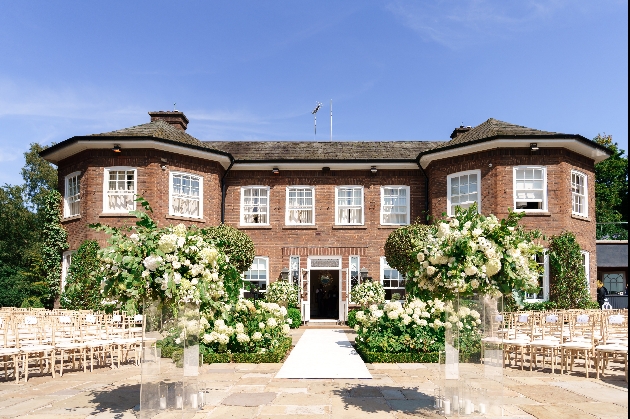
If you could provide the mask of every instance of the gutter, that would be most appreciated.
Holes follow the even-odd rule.
[[[231,159],[231,160],[230,164],[223,175],[221,179],[222,198],[221,203],[221,223],[222,225],[225,221],[225,208],[226,188],[226,184],[225,179],[228,173],[233,166],[235,162],[235,161],[230,155]]]
[[[429,180],[427,175],[425,171],[422,167],[420,163],[420,155],[416,160],[419,169],[425,178],[425,192],[426,196],[425,203],[425,216],[428,217],[428,216],[429,210]]]

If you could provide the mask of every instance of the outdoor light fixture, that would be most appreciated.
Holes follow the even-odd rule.
[[[167,165],[165,164],[161,164],[160,166],[163,171],[165,171],[167,169]]]
[[[377,169],[376,166],[371,166],[370,172],[373,174],[377,173]]]
[[[362,280],[364,280],[366,279],[368,274],[368,270],[364,267],[362,269],[361,267],[360,273]]]
[[[326,166],[324,167],[322,167],[322,171],[324,172],[328,172],[330,171],[330,167]]]
[[[113,152],[116,153],[121,153],[122,149],[121,148],[117,143],[112,149]]]
[[[273,169],[272,167],[272,173],[275,174],[279,174],[279,170],[278,167],[274,167]]]
[[[530,143],[530,151],[537,151],[539,150],[539,146],[538,148],[537,143]]]
[[[285,267],[281,270],[281,279],[287,281],[289,277],[289,269]]]

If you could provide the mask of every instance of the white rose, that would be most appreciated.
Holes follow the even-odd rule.
[[[418,253],[417,258],[418,262],[423,262],[425,260],[425,256],[422,252]]]
[[[431,276],[435,274],[436,270],[436,268],[432,266],[428,266],[426,269],[428,277],[429,276]]]

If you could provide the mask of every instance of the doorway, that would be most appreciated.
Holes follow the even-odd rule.
[[[309,292],[312,297],[310,308],[310,317],[313,319],[339,319],[339,304],[340,300],[339,285],[339,281],[340,277],[339,270],[310,270],[310,287]]]

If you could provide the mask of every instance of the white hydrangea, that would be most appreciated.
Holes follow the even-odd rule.
[[[148,255],[143,261],[143,266],[150,271],[154,271],[161,265],[163,260],[162,257],[155,255]]]

